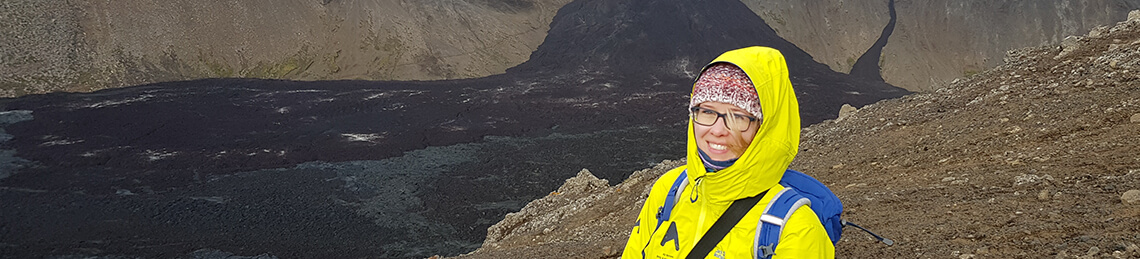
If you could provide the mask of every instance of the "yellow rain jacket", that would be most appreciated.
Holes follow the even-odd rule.
[[[693,247],[735,200],[752,197],[768,191],[765,195],[705,258],[753,258],[756,253],[754,243],[759,218],[774,195],[784,188],[778,182],[798,151],[800,132],[800,119],[797,100],[791,84],[785,59],[776,49],[754,46],[726,52],[710,63],[727,62],[740,67],[749,77],[755,86],[763,112],[763,121],[750,146],[732,166],[716,172],[707,172],[698,154],[691,118],[688,129],[687,165],[669,171],[655,182],[639,216],[624,250],[622,258],[685,258]],[[834,247],[824,228],[813,211],[805,206],[796,210],[784,226],[773,258],[834,258]],[[658,228],[656,214],[663,205],[670,187],[683,170],[687,170],[689,183],[674,206],[671,217]]]

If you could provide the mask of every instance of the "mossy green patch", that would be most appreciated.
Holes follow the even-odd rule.
[[[16,97],[28,94],[25,90],[31,88],[31,86],[27,84],[13,81],[4,80],[0,80],[0,97]]]
[[[963,72],[964,77],[972,77],[972,76],[977,74],[981,72],[980,71],[971,69],[968,69]]]
[[[329,74],[334,74],[340,72],[341,68],[337,62],[341,52],[342,51],[338,50],[325,57],[324,61],[326,66],[328,67]]]
[[[233,77],[235,74],[235,70],[231,67],[229,65],[211,60],[202,59],[201,61],[204,66],[208,69],[209,73],[216,77]]]
[[[258,64],[246,70],[242,74],[247,77],[274,79],[285,79],[291,76],[295,76],[305,71],[314,63],[311,58],[302,56],[300,53],[293,56],[287,57],[281,61],[269,63],[267,62],[258,62]]]

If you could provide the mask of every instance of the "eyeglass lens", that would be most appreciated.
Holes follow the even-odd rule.
[[[741,131],[747,131],[755,119],[748,116],[733,113],[727,114],[721,113],[708,109],[697,107],[692,111],[692,115],[696,123],[706,126],[711,126],[717,122],[721,117],[734,116],[733,120],[724,119],[725,125],[730,129],[737,129]]]

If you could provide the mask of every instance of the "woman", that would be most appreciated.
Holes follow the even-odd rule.
[[[706,254],[694,253],[695,258],[755,258],[759,249],[755,243],[757,226],[766,204],[784,187],[778,183],[798,150],[800,127],[798,105],[783,56],[775,49],[764,47],[749,47],[726,52],[707,65],[694,85],[690,105],[691,117],[688,131],[687,164],[666,173],[654,184],[624,250],[622,258],[682,258],[690,254],[710,228],[735,201],[758,196],[762,198],[737,222],[728,231]],[[834,258],[834,246],[816,215],[808,206],[797,208],[787,219],[772,258]],[[668,215],[657,217],[665,208],[668,192],[683,171],[687,176],[687,188],[680,189]]]

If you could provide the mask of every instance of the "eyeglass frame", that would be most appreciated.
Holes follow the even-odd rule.
[[[695,124],[705,126],[712,126],[723,119],[726,129],[732,129],[727,124],[727,116],[731,113],[720,113],[714,110],[698,106],[690,108],[690,117]],[[698,122],[696,118],[697,114],[699,110],[708,110],[708,111],[716,114],[717,116],[716,120],[709,124],[705,124]],[[749,130],[756,121],[762,121],[762,117],[757,116],[741,115],[748,119],[748,126],[741,130],[738,131],[745,132]]]

